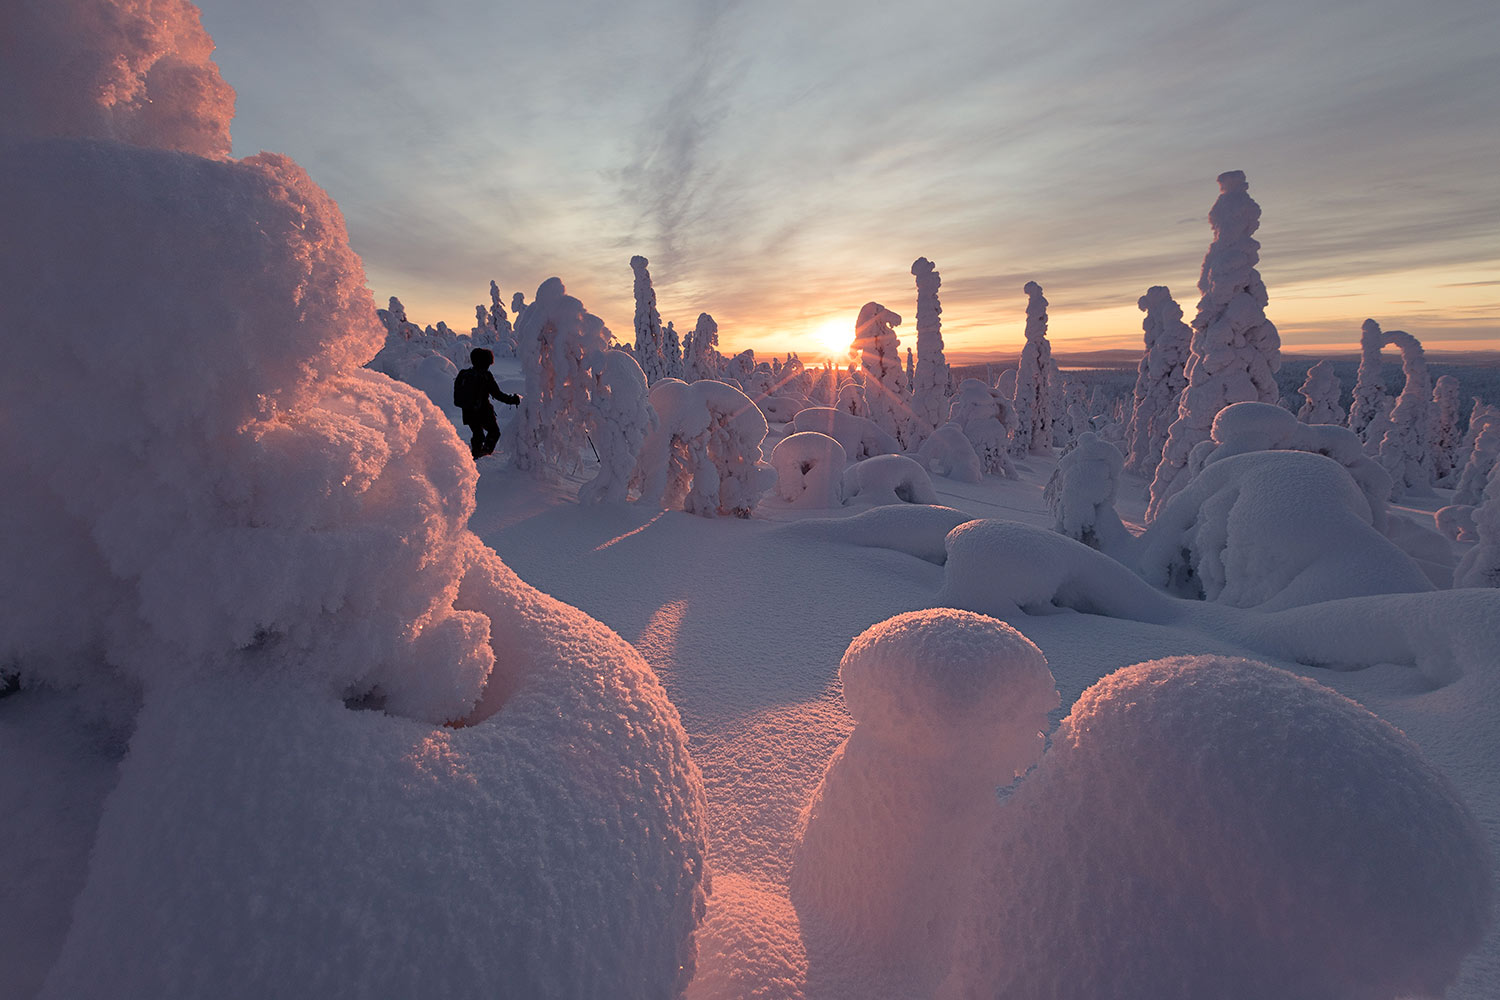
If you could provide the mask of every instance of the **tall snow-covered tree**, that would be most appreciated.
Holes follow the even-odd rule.
[[[1429,495],[1434,473],[1431,452],[1431,405],[1432,387],[1425,360],[1425,353],[1419,340],[1405,331],[1387,331],[1384,336],[1385,342],[1397,346],[1402,354],[1405,384],[1390,414],[1390,424],[1380,442],[1379,455],[1381,463],[1392,476],[1393,498],[1408,494]]]
[[[1041,285],[1029,280],[1023,290],[1028,297],[1026,312],[1025,343],[1017,371],[1014,401],[1016,421],[1012,431],[1011,454],[1022,457],[1029,452],[1043,454],[1050,453],[1052,446],[1052,403],[1050,386],[1051,352],[1047,336],[1047,300],[1043,297]]]
[[[1191,329],[1182,319],[1182,310],[1165,286],[1152,286],[1138,301],[1138,307],[1146,314],[1143,320],[1145,351],[1138,366],[1138,373],[1133,395],[1133,407],[1126,433],[1128,453],[1124,467],[1128,473],[1151,476],[1159,462],[1169,426],[1176,416],[1179,398],[1186,383],[1184,368],[1190,349]]]
[[[1297,414],[1299,421],[1311,425],[1346,425],[1347,417],[1340,404],[1342,387],[1331,362],[1325,359],[1319,361],[1309,368],[1304,381],[1300,388],[1304,401]]]
[[[516,329],[518,349],[525,389],[516,417],[505,429],[505,445],[512,451],[514,468],[541,474],[551,470],[571,472],[580,466],[580,455],[587,442],[587,430],[598,406],[592,397],[598,383],[595,373],[604,372],[612,335],[601,319],[587,312],[579,300],[567,294],[562,281],[554,276],[540,285],[534,301],[524,311]]]
[[[1375,319],[1366,319],[1362,325],[1361,340],[1361,358],[1347,426],[1360,436],[1361,440],[1370,443],[1369,427],[1376,419],[1387,396],[1382,373],[1382,350],[1386,343],[1386,338]],[[1378,449],[1380,438],[1375,437],[1373,444]]]
[[[869,411],[868,415],[880,428],[893,436],[907,449],[914,444],[911,423],[910,398],[901,359],[898,339],[894,329],[903,321],[900,316],[879,303],[869,302],[862,307],[857,318],[853,348],[859,352],[860,365],[865,375],[865,398]]]
[[[684,369],[687,381],[721,378],[724,361],[717,349],[719,341],[717,324],[709,314],[701,313],[685,347]]]
[[[1478,505],[1500,455],[1500,411],[1493,407],[1487,407],[1471,418],[1472,447],[1467,457],[1455,491],[1454,504]]]
[[[634,255],[629,262],[634,274],[635,328],[634,356],[645,375],[649,386],[668,374],[663,342],[663,330],[647,260],[644,256]]]
[[[1460,384],[1453,375],[1442,375],[1435,381],[1432,405],[1432,448],[1434,481],[1441,485],[1452,476],[1458,465],[1461,436],[1458,430],[1460,415]]]
[[[1472,514],[1475,531],[1479,541],[1461,560],[1454,573],[1454,587],[1500,587],[1500,471],[1500,464],[1492,467],[1485,487]]]
[[[665,365],[666,376],[681,379],[684,374],[684,362],[683,351],[678,334],[672,322],[669,320],[663,333],[663,357]]]
[[[1187,483],[1190,452],[1200,443],[1208,440],[1215,415],[1230,403],[1249,401],[1276,403],[1280,394],[1274,376],[1280,365],[1279,334],[1264,312],[1269,297],[1257,269],[1260,245],[1253,236],[1260,223],[1261,207],[1248,195],[1248,185],[1243,171],[1229,171],[1219,176],[1220,195],[1208,215],[1214,236],[1203,263],[1198,287],[1202,295],[1192,327],[1191,352],[1185,367],[1187,381],[1152,483],[1147,519],[1152,520],[1165,502]]]
[[[945,421],[948,408],[949,367],[946,361],[940,319],[942,310],[939,298],[940,275],[931,261],[921,256],[911,266],[917,289],[916,330],[917,334],[916,361],[910,380],[912,391],[912,411],[916,418],[916,436],[923,436]]]

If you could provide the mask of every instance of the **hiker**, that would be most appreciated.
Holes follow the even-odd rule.
[[[453,403],[461,409],[463,422],[472,430],[471,449],[474,460],[492,454],[499,438],[499,429],[491,398],[513,406],[519,405],[522,397],[501,391],[489,369],[495,360],[493,354],[489,349],[475,348],[470,353],[472,367],[461,370],[455,378]]]

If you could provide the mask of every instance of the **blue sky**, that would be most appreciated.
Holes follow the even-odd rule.
[[[1500,346],[1500,14],[1492,0],[1219,3],[1070,1],[967,3],[751,2],[527,3],[432,0],[420,6],[377,0],[199,0],[224,78],[238,90],[235,155],[271,150],[293,155],[341,204],[378,301],[397,294],[413,320],[468,329],[493,277],[508,296],[556,274],[623,339],[631,338],[631,255],[648,256],[663,315],[685,330],[705,310],[719,321],[723,349],[815,351],[816,335],[848,327],[862,303],[876,299],[907,318],[898,333],[914,339],[912,260],[927,255],[943,274],[944,332],[951,353],[1016,350],[1022,337],[1025,280],[1038,280],[1051,303],[1051,338],[1057,347],[1139,346],[1141,315],[1134,302],[1150,284],[1168,284],[1190,320],[1219,172],[1244,169],[1263,212],[1261,269],[1286,346],[1355,345],[1367,314],[1436,346]]]

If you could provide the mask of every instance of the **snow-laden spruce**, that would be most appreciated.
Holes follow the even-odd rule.
[[[1014,397],[1014,421],[1011,432],[1010,454],[1023,458],[1027,453],[1050,454],[1052,449],[1053,391],[1061,393],[1061,386],[1051,386],[1050,379],[1052,369],[1050,344],[1047,339],[1047,300],[1043,297],[1041,285],[1029,280],[1023,290],[1028,297],[1026,312],[1025,341],[1017,373]]]
[[[949,422],[960,428],[980,459],[982,473],[1015,477],[1016,472],[1009,451],[1013,430],[1017,426],[1014,402],[1002,389],[991,387],[981,380],[969,378],[960,383],[950,406]]]
[[[1378,449],[1380,437],[1371,435],[1370,430],[1388,401],[1383,378],[1381,352],[1387,341],[1375,319],[1366,319],[1361,326],[1361,357],[1347,426],[1368,444],[1372,444]]]
[[[683,346],[683,380],[691,383],[702,379],[716,379],[721,377],[724,360],[717,348],[719,343],[718,325],[708,313],[701,313],[698,318],[695,327],[685,338]]]
[[[645,440],[658,428],[659,418],[651,403],[646,377],[633,357],[622,351],[611,350],[604,353],[590,369],[593,382],[589,389],[590,407],[584,424],[592,450],[597,455],[598,471],[594,478],[580,486],[579,502],[626,502],[629,498],[629,490]]]
[[[848,461],[860,461],[877,455],[902,453],[902,449],[896,439],[867,418],[830,407],[807,407],[796,413],[791,426],[796,431],[814,431],[834,437],[845,450]]]
[[[1079,437],[1076,446],[1061,456],[1055,473],[1045,488],[1044,497],[1054,518],[1054,529],[1089,546],[1124,559],[1135,542],[1114,509],[1119,480],[1123,470],[1123,459],[1118,449],[1086,430]]]
[[[862,307],[857,318],[853,349],[858,351],[860,363],[864,376],[864,399],[869,411],[866,415],[901,444],[903,449],[913,445],[912,417],[908,387],[901,361],[898,340],[894,328],[903,321],[899,315],[876,302],[869,302]]]
[[[12,345],[0,373],[0,423],[29,430],[0,441],[0,518],[0,660],[20,683],[0,704],[5,720],[34,716],[33,706],[71,706],[21,759],[43,756],[60,741],[91,761],[85,791],[11,774],[0,814],[36,820],[6,823],[5,924],[28,932],[1,945],[8,994],[46,998],[480,995],[502,989],[529,996],[680,996],[693,975],[693,931],[704,911],[705,797],[677,713],[640,655],[607,628],[521,582],[466,527],[475,504],[476,467],[449,420],[418,391],[362,367],[382,343],[373,302],[336,205],[291,160],[269,153],[238,161],[195,155],[199,137],[229,124],[210,63],[201,30],[174,43],[173,28],[198,23],[188,6],[163,1],[150,9],[100,4],[30,5],[8,23],[29,40],[65,9],[76,33],[50,42],[57,65],[78,68],[122,45],[111,72],[135,71],[137,42],[156,46],[134,124],[120,124],[94,73],[40,75],[8,94],[25,106],[81,107],[97,101],[99,131],[174,148],[155,149],[97,138],[26,140],[8,120],[0,144],[0,292],[9,322],[34,334]],[[57,835],[57,803],[98,822]],[[60,363],[55,344],[82,329],[88,343]],[[27,980],[18,985],[11,948],[24,948]]]
[[[1419,340],[1404,331],[1386,331],[1383,336],[1384,342],[1398,347],[1401,351],[1405,384],[1390,413],[1390,422],[1379,444],[1379,459],[1392,477],[1393,496],[1430,496],[1434,474],[1432,454],[1433,431],[1431,409],[1432,386],[1425,360],[1425,353]]]
[[[1500,409],[1489,407],[1481,409],[1477,399],[1468,434],[1473,440],[1458,482],[1453,499],[1456,504],[1478,505],[1495,468],[1500,462]]]
[[[941,329],[940,276],[933,263],[923,256],[912,263],[911,272],[915,279],[917,291],[916,324],[917,345],[915,363],[909,348],[908,363],[912,396],[911,406],[920,438],[947,420],[950,372],[946,360]]]
[[[748,518],[774,481],[775,471],[760,459],[760,447],[769,430],[765,418],[750,398],[732,384],[706,379],[691,384],[665,377],[650,389],[650,402],[659,417],[659,425],[648,435],[642,447],[633,481],[638,485],[641,501],[706,517],[726,515]]]
[[[1306,424],[1323,424],[1344,426],[1347,422],[1347,416],[1340,404],[1342,387],[1331,362],[1325,359],[1319,361],[1308,369],[1305,379],[1299,390],[1305,400],[1297,413],[1297,419]]]
[[[917,458],[930,473],[963,482],[978,483],[982,481],[984,466],[979,456],[960,425],[951,422],[940,425],[925,438],[917,450]],[[1003,443],[1000,452],[1004,454]]]
[[[1459,452],[1461,437],[1458,428],[1461,415],[1460,397],[1461,393],[1459,381],[1453,375],[1445,374],[1437,379],[1434,385],[1431,414],[1433,423],[1432,442],[1433,475],[1435,484],[1447,486],[1458,469],[1460,461]]]
[[[1249,195],[1244,172],[1232,171],[1219,175],[1220,195],[1208,215],[1214,238],[1204,259],[1198,287],[1202,295],[1192,327],[1191,352],[1185,367],[1187,382],[1152,482],[1147,520],[1155,518],[1165,502],[1187,482],[1190,453],[1196,445],[1208,438],[1215,415],[1227,405],[1244,401],[1277,402],[1279,395],[1274,376],[1280,365],[1279,335],[1264,313],[1268,300],[1265,286],[1256,269],[1260,244],[1253,237],[1260,224],[1260,207]]]
[[[648,259],[637,254],[631,258],[630,265],[634,274],[634,297],[635,303],[634,326],[635,336],[633,350],[634,357],[644,372],[648,385],[669,374],[664,332],[648,267]]]
[[[1473,508],[1470,516],[1472,534],[1476,536],[1477,544],[1461,560],[1454,573],[1454,587],[1500,587],[1500,474],[1492,470],[1480,503]]]

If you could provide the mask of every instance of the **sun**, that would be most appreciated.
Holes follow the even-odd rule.
[[[826,319],[811,330],[811,335],[823,357],[840,364],[847,360],[851,343],[854,339],[853,323],[846,317]]]

